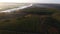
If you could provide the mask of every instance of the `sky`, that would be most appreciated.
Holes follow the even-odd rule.
[[[60,3],[60,0],[0,0],[0,2],[11,2],[22,3]]]

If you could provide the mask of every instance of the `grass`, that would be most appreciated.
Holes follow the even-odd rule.
[[[59,19],[60,17],[59,17],[60,15],[58,15],[56,16],[55,14],[60,12],[56,10],[53,10],[53,9],[46,9],[46,10],[43,10],[42,9],[40,10],[40,9],[31,9],[26,11],[28,13],[28,12],[31,12],[31,14],[27,14],[28,15],[22,16],[22,17],[13,17],[13,18],[3,19],[3,20],[0,20],[0,32],[1,34],[16,34],[16,32],[40,32],[40,22],[42,21],[40,20],[40,15],[38,13],[40,13],[40,11],[48,11],[49,13],[48,14],[50,13],[51,10],[51,13],[53,13],[52,17],[55,19],[55,17],[56,17],[56,20],[57,18]],[[35,15],[34,13],[36,13]],[[54,17],[53,15],[55,15]],[[56,11],[54,12],[54,11]],[[37,10],[38,10],[38,11]],[[53,11],[53,12],[52,12]],[[33,13],[33,14],[32,14]],[[1,16],[2,16],[2,15]],[[5,15],[4,16],[5,16]],[[58,16],[58,17],[57,16]],[[59,17],[59,18],[58,17]]]

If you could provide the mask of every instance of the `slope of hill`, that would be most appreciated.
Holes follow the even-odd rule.
[[[14,34],[22,32],[34,33],[40,33],[41,28],[40,30],[41,23],[47,24],[45,26],[46,29],[47,25],[49,26],[52,26],[57,27],[57,25],[59,29],[59,26],[60,22],[56,22],[58,21],[53,17],[52,19],[52,15],[58,13],[60,13],[59,11],[60,11],[60,10],[59,10],[53,8],[49,8],[45,7],[47,8],[43,7],[44,8],[40,7],[37,6],[36,8],[36,5],[32,5],[34,6],[30,7],[17,11],[13,12],[9,14],[10,13],[5,14],[7,13],[0,13],[0,30],[1,32],[0,33],[3,34],[10,34],[8,33]],[[50,6],[50,5],[49,4],[49,6]],[[58,16],[59,16],[59,15],[58,14]],[[46,22],[46,20],[47,20],[47,21]],[[50,22],[50,23],[49,24],[49,22]],[[53,22],[54,22],[54,23],[53,24]],[[57,24],[56,25],[56,23],[57,23]],[[43,29],[43,28],[42,27],[42,29]],[[24,34],[25,34],[26,33],[24,33]]]

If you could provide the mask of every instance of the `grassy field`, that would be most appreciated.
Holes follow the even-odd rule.
[[[8,16],[9,14],[9,18],[5,19],[5,15],[7,18],[7,14],[2,14],[4,13],[0,14],[0,16],[2,19],[0,19],[0,30],[1,32],[0,33],[3,34],[16,34],[18,32],[30,32],[35,33],[36,32],[40,32],[40,26],[42,25],[40,25],[43,20],[48,20],[45,18],[50,17],[57,20],[60,18],[59,15],[60,17],[59,12],[60,14],[59,10],[51,9],[46,9],[44,8],[40,9],[42,8],[37,9],[39,8],[36,9],[32,8],[34,9],[29,9],[28,11],[27,9],[21,10],[26,13],[28,13],[26,15],[18,16],[15,15],[18,13],[12,13],[16,16],[11,15],[13,16],[11,18],[9,13]],[[40,13],[40,11],[43,11],[43,12],[46,11],[47,12],[48,11],[47,15],[45,15],[44,14],[45,13]],[[42,15],[40,14],[42,14],[44,15]],[[42,21],[41,19],[42,17]],[[43,10],[43,9],[44,9],[45,10]],[[38,11],[37,12],[37,10],[38,10]],[[2,17],[3,17],[4,18],[2,18]],[[59,18],[58,19],[58,17],[59,17]],[[46,22],[45,21],[45,23],[46,23]],[[60,22],[59,21],[59,23],[60,23]],[[49,25],[50,25],[50,24],[49,23]]]

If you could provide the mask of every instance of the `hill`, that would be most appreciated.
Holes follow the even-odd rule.
[[[59,14],[60,14],[60,10],[54,8],[48,8],[47,7],[45,8],[45,7],[39,7],[39,6],[33,5],[33,6],[24,9],[9,13],[0,13],[0,30],[1,32],[0,32],[1,34],[8,34],[11,33],[11,34],[21,33],[21,32],[25,32],[25,33],[40,33],[41,32],[41,27],[42,25],[45,25],[45,28],[47,28],[47,27],[55,27],[59,29],[60,28],[60,22],[57,19],[59,17],[60,18],[59,16],[60,16]],[[42,28],[42,31],[46,31],[46,29]],[[55,16],[58,16],[58,17],[55,17]],[[49,6],[51,6],[49,5]],[[41,24],[43,24],[41,25]],[[44,5],[45,6],[45,5]],[[47,30],[48,30],[48,29]]]

